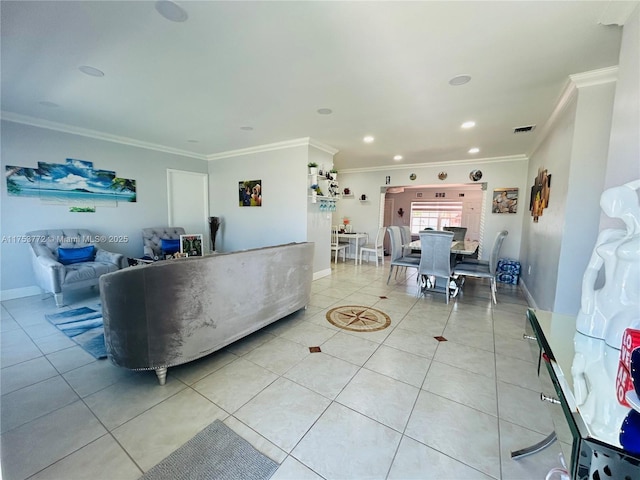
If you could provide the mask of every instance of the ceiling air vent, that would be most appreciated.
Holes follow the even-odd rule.
[[[514,134],[525,133],[530,132],[535,129],[536,126],[534,125],[529,125],[527,126],[515,127],[513,132]]]

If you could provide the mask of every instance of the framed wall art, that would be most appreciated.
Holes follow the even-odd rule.
[[[544,209],[548,207],[550,194],[551,180],[551,176],[546,169],[540,167],[537,175],[531,188],[530,209],[534,223],[538,222],[540,216],[542,216]]]
[[[499,189],[494,189],[493,194],[492,213],[517,213],[518,193],[518,188],[501,188]]]
[[[189,257],[194,256],[203,256],[203,234],[186,234],[184,235],[180,235],[180,253],[189,255]]]
[[[262,205],[262,180],[246,180],[239,182],[238,193],[239,191],[239,207],[258,207]]]

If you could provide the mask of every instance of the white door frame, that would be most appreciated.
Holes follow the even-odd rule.
[[[202,182],[202,187],[204,202],[202,206],[205,216],[203,219],[204,225],[208,225],[209,207],[209,196],[208,173],[193,172],[174,169],[167,169],[167,188],[168,210],[168,226],[174,226],[173,203],[174,200],[172,194],[172,179],[174,175],[190,175],[196,177],[200,177]],[[205,244],[208,251],[210,244],[210,233],[208,227],[206,227],[204,233]]]

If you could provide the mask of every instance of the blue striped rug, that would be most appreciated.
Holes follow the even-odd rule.
[[[54,314],[46,314],[45,318],[62,332],[95,358],[100,359],[107,357],[104,337],[103,320],[100,304],[90,307],[82,307]]]

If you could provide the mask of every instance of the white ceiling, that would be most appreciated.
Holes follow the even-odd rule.
[[[180,1],[189,18],[184,23],[171,22],[159,15],[152,1],[13,2],[1,1],[2,117],[37,124],[51,122],[187,152],[201,158],[227,151],[309,137],[340,150],[334,161],[339,170],[523,155],[529,154],[571,75],[617,65],[622,27],[598,24],[615,8],[632,6],[638,2],[564,1],[481,2],[242,2]],[[455,88],[447,81],[459,73],[472,75],[472,82]],[[84,64],[105,72],[101,79],[85,75],[77,69]],[[512,128],[532,124],[539,125],[532,133],[515,135]],[[478,126],[468,131],[459,127],[466,120],[475,120]],[[319,108],[331,108],[332,115],[318,115]],[[370,145],[361,140],[366,134],[376,136]],[[475,156],[466,152],[473,145],[481,149]],[[399,163],[391,159],[396,153],[405,157]]]

